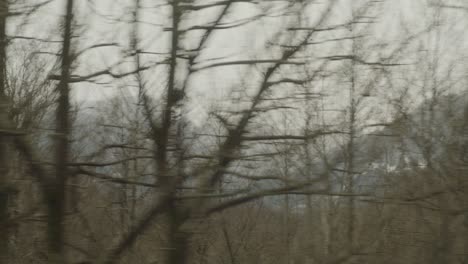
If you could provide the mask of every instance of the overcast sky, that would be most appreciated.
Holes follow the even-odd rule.
[[[96,49],[87,53],[75,73],[84,75],[102,69],[120,60],[122,51],[130,45],[128,35],[131,29],[128,23],[131,19],[134,1],[128,0],[100,0],[96,1],[77,1],[77,22],[80,26],[75,44],[79,49],[97,43],[117,42],[120,47]],[[286,5],[280,1],[260,1],[262,5],[247,3],[236,3],[226,21],[243,21],[261,14],[260,6],[271,5],[270,16],[234,29],[218,30],[209,43],[209,47],[199,61],[221,57],[225,61],[243,59],[270,59],[276,57],[274,52],[265,53],[265,40],[273,34],[284,29],[287,20],[280,16]],[[429,0],[388,0],[374,13],[379,16],[371,31],[366,31],[366,43],[383,43],[388,42],[399,46],[401,39],[426,29],[433,20],[436,13]],[[463,58],[467,55],[465,29],[468,25],[468,12],[450,9],[443,9],[440,20],[444,22],[437,32],[422,35],[413,45],[417,45],[428,54],[428,58],[437,53],[441,60],[442,69],[455,60]],[[241,84],[254,85],[256,76],[249,67],[231,66],[207,70],[195,74],[190,81],[191,110],[204,112],[197,107],[208,108],[207,100],[214,104]],[[142,1],[141,18],[139,36],[141,48],[148,51],[163,53],[168,51],[170,32],[164,30],[169,25],[170,10],[164,1]],[[12,34],[59,39],[57,26],[65,1],[55,0],[34,15],[26,26],[19,28],[15,24],[11,28]],[[84,83],[72,85],[76,100],[94,102],[102,100],[120,92],[136,94],[136,89],[125,82],[114,82],[110,85],[99,85]],[[339,0],[328,23],[330,25],[343,23],[350,20],[351,6],[356,8],[364,1],[348,0]],[[157,95],[166,82],[164,67],[158,67],[145,74],[148,88]],[[201,25],[211,20],[219,12],[219,8],[212,8],[204,12],[198,12],[196,16],[187,16],[181,26]],[[330,0],[313,3],[304,15],[313,22]],[[327,99],[329,104],[340,103],[342,87],[331,83],[321,85],[338,96]],[[188,49],[199,37],[200,31],[186,35],[182,42]],[[156,56],[149,55],[142,58],[145,63],[164,60],[164,55]],[[320,53],[327,54],[330,47],[322,46],[311,51],[317,57]],[[402,58],[403,63],[412,64],[417,56]],[[382,47],[378,54],[383,54],[396,46]],[[130,70],[133,64],[127,63],[120,71]],[[51,44],[45,48],[56,50],[60,46]],[[348,49],[349,44],[340,44],[343,52]],[[378,104],[382,102],[369,98],[369,103]],[[197,3],[205,4],[216,1],[204,0]],[[420,91],[414,90],[416,98]],[[337,53],[335,44],[332,52]],[[101,81],[111,81],[108,77]],[[338,36],[344,32],[333,33]],[[434,51],[437,46],[439,51]]]

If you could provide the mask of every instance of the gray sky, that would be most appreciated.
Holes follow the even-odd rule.
[[[77,49],[98,43],[118,42],[119,48],[102,48],[87,52],[75,73],[85,75],[94,71],[101,70],[121,60],[122,51],[129,46],[128,34],[133,0],[100,0],[98,1],[78,1],[78,22],[81,26]],[[286,26],[286,22],[282,16],[273,16],[282,13],[285,9],[285,3],[273,1],[261,1],[262,5],[243,3],[237,3],[228,16],[229,21],[242,21],[261,13],[260,6],[271,5],[273,15],[234,29],[219,30],[210,41],[200,60],[219,58],[223,61],[254,59],[272,59],[278,54],[270,50],[265,53],[265,40]],[[365,41],[366,45],[389,42],[395,46],[379,47],[372,56],[383,55],[400,43],[401,39],[422,30],[430,24],[434,17],[435,11],[426,0],[392,0],[385,2],[378,11],[378,20],[371,31],[366,31]],[[265,65],[257,67],[233,66],[210,69],[194,74],[190,82],[191,111],[196,115],[201,115],[212,105],[219,105],[223,98],[231,95],[232,89],[244,84],[253,89]],[[463,33],[468,23],[466,18],[468,14],[455,10],[445,10],[440,14],[444,23],[439,30],[438,51],[434,51],[436,33],[422,35],[413,45],[419,45],[419,49],[426,50],[428,58],[437,53],[441,58],[440,74],[455,60],[466,56],[466,37]],[[139,35],[141,48],[148,51],[163,53],[168,51],[170,32],[163,29],[169,25],[170,11],[167,6],[159,5],[166,1],[142,1],[142,18]],[[12,34],[49,38],[57,32],[57,19],[59,19],[64,1],[55,0],[53,3],[42,9],[36,16],[31,18],[31,23],[20,28],[12,27]],[[107,86],[84,83],[73,85],[75,99],[96,102],[120,92],[136,95],[136,89],[130,85],[133,81],[129,78]],[[334,96],[328,97],[325,101],[327,105],[339,107],[347,102],[344,98],[346,84],[329,80],[314,90],[324,89]],[[144,74],[149,93],[159,95],[166,81],[165,67],[160,66]],[[349,21],[351,6],[358,6],[364,1],[348,0],[340,0],[327,24],[333,25]],[[183,21],[182,26],[190,26],[209,22],[219,12],[219,8],[212,8],[204,12],[198,12],[196,17],[190,16]],[[349,42],[311,48],[307,53],[314,57],[322,56],[332,50],[334,54],[349,50]],[[313,3],[304,15],[313,22],[329,0]],[[190,47],[199,37],[201,30],[187,35],[182,41],[186,47]],[[390,91],[375,91],[379,97],[367,100],[372,109],[372,104],[382,105],[382,100]],[[142,57],[145,63],[164,60],[164,55],[155,56],[150,55]],[[115,71],[128,71],[134,65],[130,61]],[[401,59],[408,64],[415,64],[415,58],[407,56]],[[412,92],[415,99],[421,94],[416,85]],[[460,62],[456,71],[462,73],[465,67]],[[198,4],[208,4],[212,0],[202,0]],[[318,38],[325,39],[332,37],[329,33]],[[46,47],[55,50],[58,45],[52,44]],[[343,31],[337,31],[336,36],[343,36]],[[109,77],[99,81],[110,81]]]

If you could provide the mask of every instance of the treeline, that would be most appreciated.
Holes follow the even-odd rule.
[[[125,0],[121,1],[31,0],[0,0],[0,263],[232,263],[329,263],[463,263],[467,261],[466,147],[467,109],[464,38],[465,6],[419,0],[408,6],[391,1],[349,0],[306,1],[220,0]],[[416,22],[405,16],[409,11]]]

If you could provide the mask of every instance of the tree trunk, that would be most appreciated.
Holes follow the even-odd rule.
[[[8,186],[8,175],[9,171],[8,160],[9,155],[8,150],[8,139],[5,135],[0,135],[0,263],[9,263],[9,255],[10,251],[9,249],[10,233],[6,224],[9,219],[8,203],[10,194]],[[7,45],[6,32],[6,22],[9,8],[9,4],[7,0],[2,0],[0,7],[0,118],[2,124],[7,124],[8,114],[7,115],[8,107],[6,96],[6,49]],[[0,129],[5,130],[12,129],[8,127],[1,127]]]
[[[187,260],[188,243],[189,234],[180,228],[184,222],[184,218],[179,215],[174,200],[168,210],[169,230],[169,248],[168,261],[165,263],[172,264],[184,264]]]
[[[66,204],[66,185],[68,173],[67,165],[69,158],[69,143],[70,125],[69,110],[70,106],[69,95],[69,79],[71,64],[71,55],[70,57],[73,8],[73,0],[67,0],[65,11],[62,49],[61,60],[61,77],[57,89],[59,95],[56,115],[55,170],[55,177],[49,185],[48,214],[48,241],[51,258],[51,263],[64,263],[65,259],[64,250],[64,220]]]

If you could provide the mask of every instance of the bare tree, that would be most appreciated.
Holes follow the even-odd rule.
[[[8,117],[8,104],[5,97],[6,89],[6,55],[7,43],[6,30],[7,26],[6,24],[8,13],[8,1],[3,1],[1,6],[0,23],[0,40],[1,44],[0,51],[0,101],[1,107],[0,112],[0,116],[3,132],[0,138],[0,222],[3,236],[0,239],[2,241],[0,245],[0,263],[7,263],[9,260],[9,240],[10,242],[9,230],[5,226],[9,219],[9,214],[8,203],[11,190],[8,187],[8,176],[9,172],[8,157],[8,137],[6,137],[10,128],[6,126]]]
[[[380,40],[383,23],[377,18],[389,16],[385,8],[394,6],[388,1],[353,1],[351,9],[342,7],[343,1],[159,0],[120,1],[107,8],[108,1],[49,1],[31,3],[10,2],[0,19],[0,197],[1,258],[5,262],[84,263],[329,263],[413,261],[454,262],[466,240],[455,233],[466,229],[461,223],[464,216],[463,147],[457,146],[463,127],[448,129],[455,140],[435,128],[443,117],[444,92],[461,87],[453,73],[459,69],[442,62],[441,47],[435,47],[430,61],[419,50],[429,47],[424,39],[442,33],[441,21],[429,22],[421,32],[409,32],[398,40]],[[54,3],[61,6],[63,17],[48,16],[53,22],[39,29],[29,22],[55,9]],[[427,246],[395,245],[398,241],[412,243],[419,239]],[[18,50],[25,53],[24,61]]]

